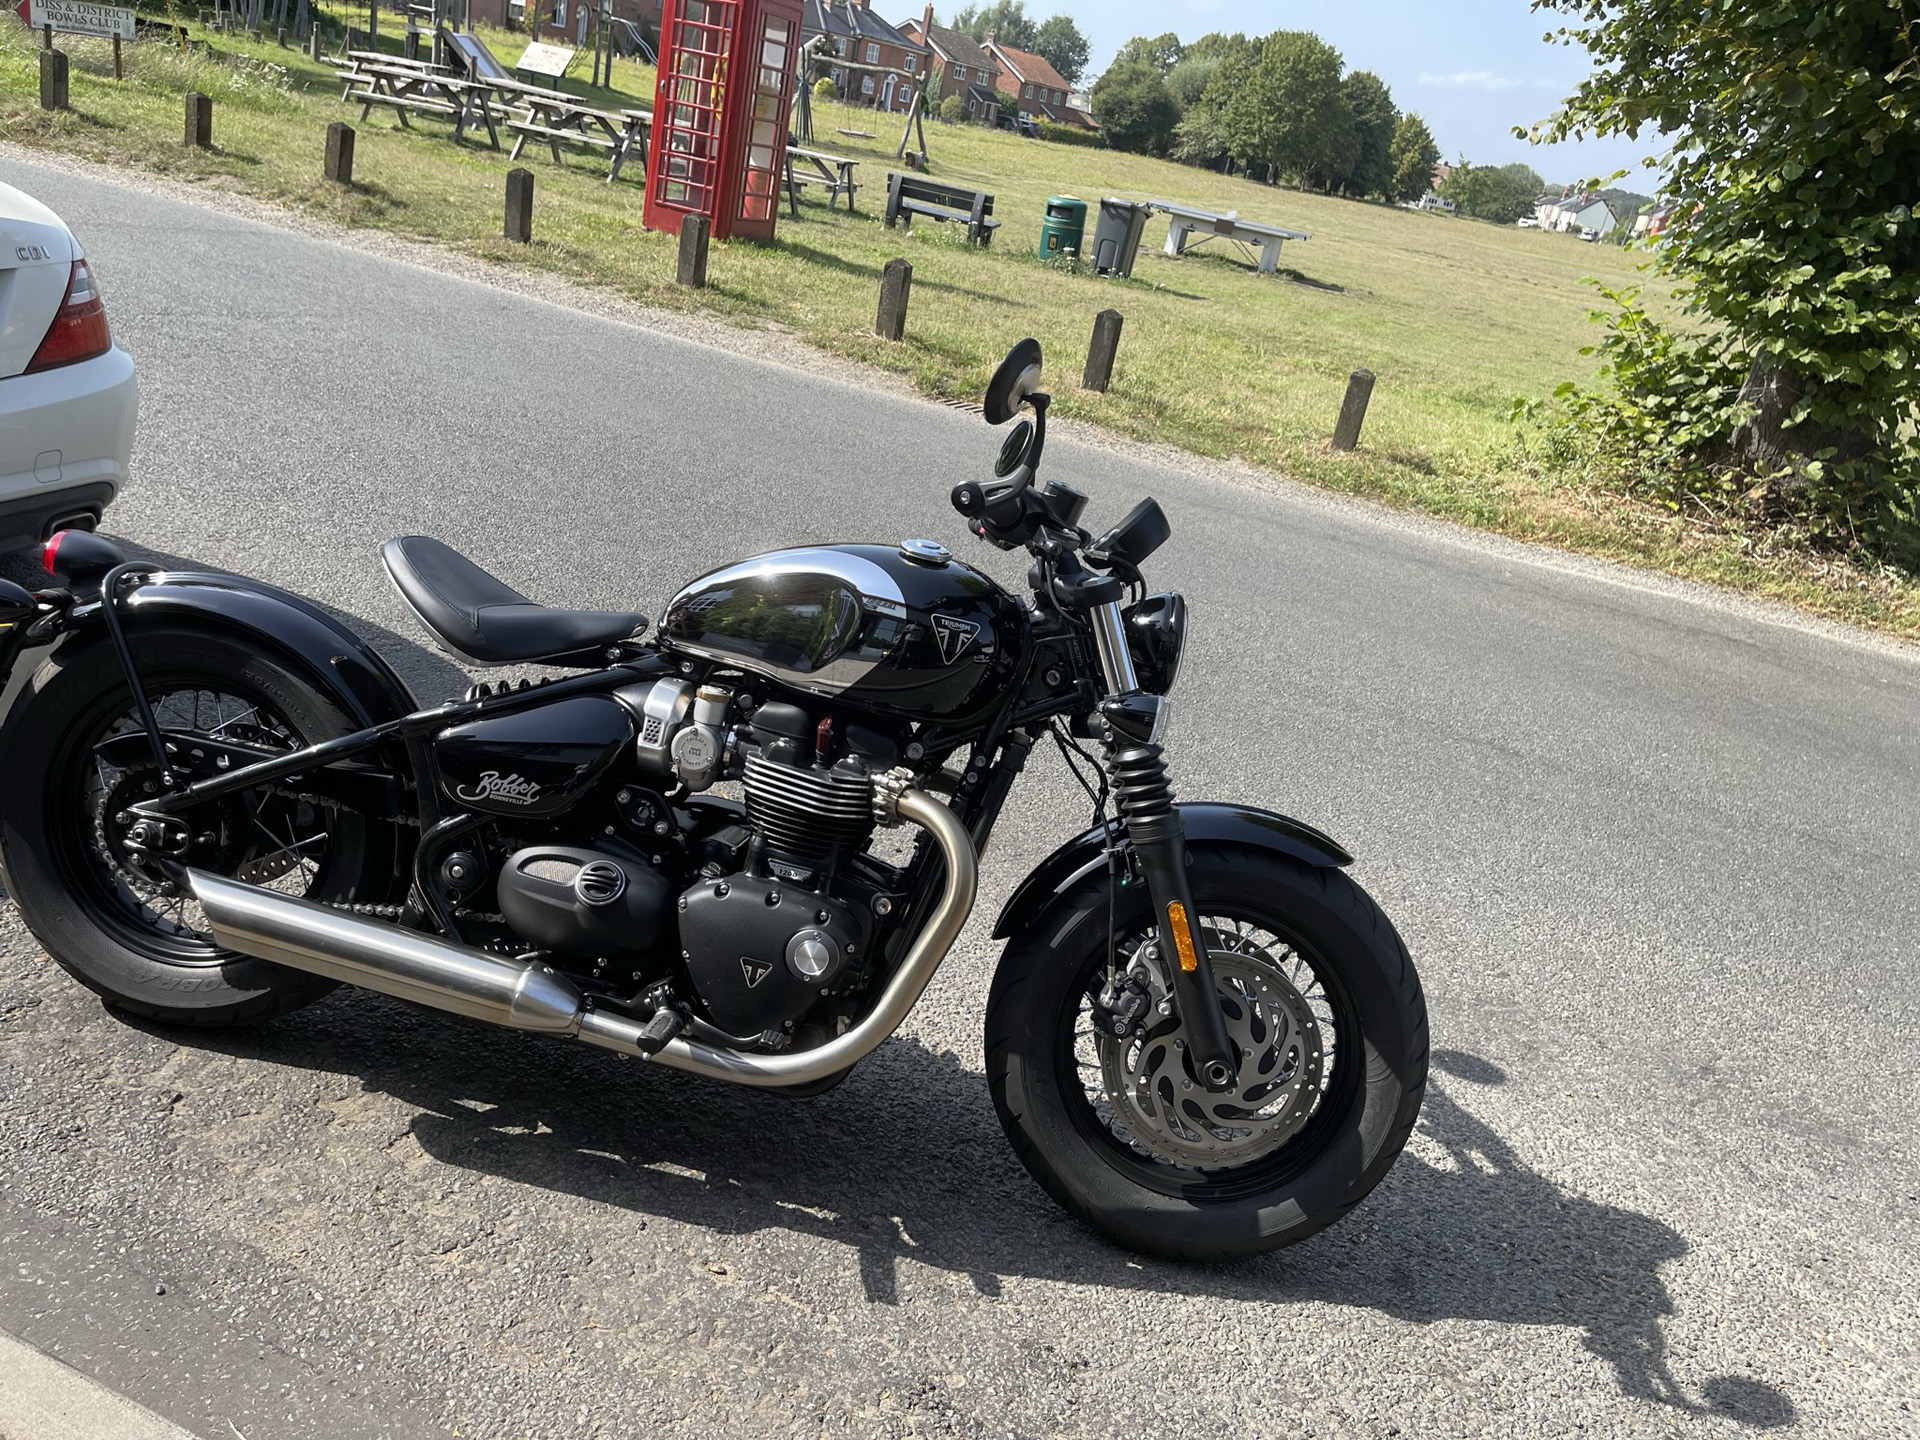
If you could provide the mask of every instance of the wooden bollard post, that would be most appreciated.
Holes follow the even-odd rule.
[[[504,234],[508,241],[523,244],[530,243],[534,188],[534,177],[531,171],[518,167],[509,171],[506,178],[506,196]]]
[[[43,110],[64,110],[69,108],[69,57],[64,51],[46,49],[39,54],[39,104]]]
[[[1123,317],[1116,309],[1105,309],[1095,317],[1090,346],[1083,375],[1083,389],[1104,393],[1108,389],[1123,325]]]
[[[112,49],[114,68],[114,77],[118,82],[124,79],[121,38],[117,31],[112,37]]]
[[[1351,451],[1356,448],[1375,382],[1375,376],[1369,370],[1361,369],[1352,372],[1331,443],[1331,448],[1336,451]]]
[[[317,63],[321,60],[322,50],[322,33],[320,23],[316,20],[311,26],[308,39],[308,55],[310,60]]]
[[[282,48],[287,47],[288,33],[288,29],[284,25],[277,28],[277,44]]]
[[[689,214],[682,217],[678,240],[676,283],[688,288],[705,288],[707,281],[707,268],[711,227],[708,217],[698,214]]]
[[[905,258],[897,258],[887,262],[883,268],[875,330],[883,338],[893,342],[903,339],[912,281],[912,266]]]
[[[355,131],[345,122],[331,122],[328,127],[325,146],[324,175],[326,179],[344,186],[352,186]]]
[[[213,108],[211,98],[199,92],[188,92],[185,97],[185,119],[183,145],[187,148],[211,149],[212,145],[212,130]]]

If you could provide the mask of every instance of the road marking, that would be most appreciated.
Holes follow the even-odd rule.
[[[0,1440],[197,1440],[194,1436],[86,1376],[0,1330]]]

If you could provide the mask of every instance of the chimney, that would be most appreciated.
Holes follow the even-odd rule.
[[[934,11],[932,0],[928,0],[925,9],[920,38],[923,44],[931,45],[931,31],[934,19]]]

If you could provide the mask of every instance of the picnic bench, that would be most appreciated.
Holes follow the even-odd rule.
[[[987,247],[1000,222],[991,219],[994,197],[989,193],[947,184],[900,172],[888,172],[888,198],[883,222],[892,229],[903,214],[910,220],[915,215],[965,225],[968,241]]]
[[[559,147],[562,143],[587,146],[605,151],[610,158],[609,183],[617,178],[622,167],[636,152],[645,155],[653,112],[639,109],[625,109],[617,113],[600,110],[564,93],[513,82],[494,81],[491,88],[509,96],[526,114],[506,121],[507,128],[517,136],[509,159],[517,160],[529,139],[544,140],[556,164],[565,164]]]
[[[790,145],[786,149],[785,169],[790,205],[796,219],[798,215],[798,190],[804,186],[819,185],[828,193],[830,210],[834,209],[840,196],[845,195],[848,201],[849,214],[853,214],[855,194],[859,188],[852,175],[859,161]]]
[[[1263,274],[1275,274],[1283,241],[1311,239],[1311,234],[1240,219],[1234,211],[1218,214],[1166,201],[1147,201],[1148,207],[1169,215],[1169,228],[1164,250],[1167,255],[1177,257],[1214,239],[1223,239],[1237,246],[1251,261],[1255,246],[1259,246],[1258,271]]]
[[[334,72],[344,83],[343,102],[360,104],[363,124],[375,106],[392,109],[403,128],[412,129],[409,114],[433,115],[454,120],[453,138],[458,143],[469,124],[483,124],[494,149],[500,148],[488,83],[467,80],[431,65],[396,60],[376,52],[349,52],[349,65]]]

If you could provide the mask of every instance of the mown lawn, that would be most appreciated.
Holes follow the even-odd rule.
[[[538,177],[532,247],[509,246],[500,237],[506,156],[471,138],[456,148],[447,122],[416,117],[411,133],[377,110],[359,129],[353,190],[327,185],[320,173],[326,123],[359,114],[340,103],[331,68],[275,44],[212,35],[213,58],[150,42],[130,47],[127,80],[114,83],[105,42],[62,42],[73,56],[73,111],[52,116],[38,109],[35,37],[0,20],[0,134],[19,142],[258,195],[347,225],[382,227],[509,265],[543,268],[659,306],[789,327],[824,349],[907,375],[928,395],[973,398],[1010,342],[1032,333],[1046,346],[1059,413],[1210,456],[1234,456],[1283,474],[1519,536],[1778,596],[1817,611],[1920,634],[1912,586],[1687,522],[1587,482],[1535,429],[1512,422],[1514,402],[1592,373],[1589,277],[1630,282],[1639,257],[1611,246],[1288,191],[1120,153],[1059,146],[966,126],[926,125],[933,176],[993,192],[1001,228],[990,250],[972,250],[947,226],[888,231],[879,220],[901,120],[833,105],[816,107],[814,147],[860,159],[857,215],[804,199],[799,220],[782,218],[776,243],[715,245],[705,292],[674,287],[674,241],[642,229],[640,173],[609,186],[599,156],[575,151],[564,168],[531,144],[523,161]],[[1036,255],[1044,201],[1054,193],[1172,199],[1312,233],[1284,248],[1281,276],[1264,278],[1226,252],[1172,259],[1160,254],[1165,222],[1150,222],[1140,261],[1128,282],[1073,273]],[[915,267],[907,340],[891,345],[871,333],[882,264],[903,254]],[[1379,377],[1360,452],[1337,457],[1325,447],[1349,372],[1359,366]],[[1114,383],[1104,396],[1077,387],[1094,314],[1111,306],[1127,321]],[[567,83],[606,107],[651,104],[652,71],[620,61],[612,92]],[[215,98],[214,151],[182,148],[182,94],[195,88]],[[487,36],[509,64],[523,39]]]

